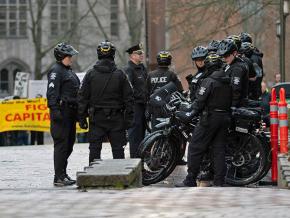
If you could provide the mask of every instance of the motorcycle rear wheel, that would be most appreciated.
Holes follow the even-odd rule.
[[[226,175],[226,183],[235,186],[245,186],[258,181],[264,171],[266,162],[266,151],[260,140],[256,137],[254,135],[235,132],[230,135],[229,144],[226,149],[226,164],[227,168]]]

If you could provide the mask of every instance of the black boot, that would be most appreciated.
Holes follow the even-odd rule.
[[[76,182],[77,181],[71,178],[71,177],[66,174],[66,178],[70,181],[73,182],[74,185]]]
[[[75,184],[75,183],[71,181],[67,178],[66,179],[66,175],[61,175],[63,176],[55,176],[54,179],[54,186],[62,187],[63,186],[69,186]]]
[[[182,187],[197,187],[196,181],[194,180],[188,181],[186,178],[183,182],[175,184],[175,187],[181,188]]]

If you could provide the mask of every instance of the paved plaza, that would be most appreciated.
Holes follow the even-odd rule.
[[[261,187],[242,188],[234,187],[217,188],[213,187],[183,188],[174,188],[173,183],[181,180],[185,174],[186,167],[178,167],[172,176],[166,181],[157,185],[134,189],[118,190],[103,190],[99,189],[79,190],[75,187],[56,188],[52,186],[53,176],[53,146],[49,145],[38,146],[0,147],[0,218],[37,217],[133,217],[211,217],[290,217],[290,191],[265,186]],[[76,144],[74,151],[69,161],[69,174],[75,177],[76,172],[82,170],[88,163],[88,144]],[[107,143],[103,150],[102,158],[112,158],[110,147]],[[128,158],[128,147],[125,154]]]

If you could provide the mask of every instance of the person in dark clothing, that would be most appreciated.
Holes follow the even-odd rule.
[[[36,131],[31,131],[31,137],[30,144],[33,145],[35,144],[35,140],[37,144],[38,145],[43,145],[44,143],[44,132]],[[40,94],[38,94],[34,97],[38,98],[42,98],[43,96]]]
[[[38,145],[43,145],[44,143],[44,133],[39,131],[31,131],[31,139],[30,143],[31,145],[35,145],[35,140],[37,144]]]
[[[174,72],[169,69],[169,67],[171,64],[172,59],[172,55],[167,51],[160,51],[157,55],[157,59],[158,67],[157,69],[149,73],[147,79],[147,87],[148,101],[149,101],[151,95],[157,90],[169,83],[173,82],[177,88],[177,89],[181,94],[183,90],[183,89],[182,85],[178,77]],[[151,124],[153,132],[156,128],[154,127],[159,123],[156,118],[162,118],[169,117],[156,108],[151,107],[150,106],[149,102],[148,103],[151,114]],[[187,163],[181,158],[183,158],[186,146],[187,145],[183,145],[181,150],[181,156],[179,162],[178,160],[178,165],[184,165]]]
[[[157,59],[158,67],[157,69],[149,73],[148,75],[146,85],[147,83],[147,89],[148,99],[153,92],[158,89],[172,81],[177,87],[179,92],[183,92],[183,88],[181,83],[179,79],[175,73],[168,68],[171,64],[172,59],[172,55],[169,52],[165,51],[160,51],[157,55]]]
[[[264,75],[263,68],[263,64],[262,60],[263,56],[263,53],[259,51],[259,49],[253,46],[252,45],[252,50],[246,55],[252,62],[254,66],[257,78],[256,77],[255,84],[257,88],[257,97],[258,99],[261,95],[261,83],[263,80]],[[247,42],[252,44],[253,42],[252,38],[250,34],[245,32],[241,32],[240,37],[242,42]]]
[[[245,48],[245,46],[246,45],[242,43],[239,35],[231,35],[227,37],[227,39],[231,39],[234,41],[237,46],[238,51],[238,55],[237,56],[243,60],[245,64],[246,69],[247,67],[249,81],[248,90],[248,97],[252,99],[253,100],[258,100],[258,88],[256,82],[256,78],[257,78],[254,66],[252,62],[245,54],[245,49],[246,49],[248,52],[249,48]]]
[[[267,86],[265,82],[263,81],[261,85],[262,89],[262,94],[260,98],[261,102],[261,107],[263,110],[263,120],[266,124],[267,127],[270,127],[270,107],[271,95],[267,89]]]
[[[223,186],[225,174],[225,150],[227,134],[227,129],[229,126],[230,120],[231,92],[230,78],[226,76],[224,71],[222,70],[223,62],[221,57],[215,54],[209,54],[205,60],[206,71],[207,77],[202,81],[201,86],[198,90],[196,97],[192,105],[193,110],[189,116],[194,117],[201,113],[200,120],[195,129],[191,138],[188,149],[188,173],[185,179],[182,183],[176,185],[176,187],[193,187],[197,186],[196,179],[200,169],[200,165],[203,157],[208,150],[209,146],[212,146],[214,166],[214,186]]]
[[[248,64],[249,68],[249,93],[248,95],[249,99],[256,100],[258,100],[259,93],[258,88],[256,81],[257,78],[256,71],[253,64],[252,60],[247,57],[248,56],[248,52],[249,54],[253,48],[250,42],[244,42],[241,44],[241,48],[239,49],[240,57]]]
[[[237,51],[238,49],[234,41],[230,39],[224,39],[220,44],[217,54],[223,57],[227,65],[226,66],[224,70],[229,77],[231,77],[232,95],[232,106],[237,107],[239,107],[247,105],[248,101],[248,70],[243,60],[237,56],[238,52]]]
[[[204,65],[204,61],[208,53],[208,49],[206,47],[200,46],[198,46],[193,49],[191,57],[192,59],[193,64],[196,66],[197,70],[196,74],[195,74],[192,76],[191,74],[186,77],[186,79],[189,85],[190,95],[190,99],[193,101],[195,99],[196,91],[199,89],[200,85],[201,82],[204,77],[204,73],[205,69]]]
[[[89,116],[89,128],[88,137],[90,154],[89,152],[89,163],[93,162],[96,159],[101,159],[101,155],[102,143],[106,137],[108,138],[112,148],[113,159],[125,159],[124,148],[127,142],[126,135],[126,129],[132,126],[133,118],[133,91],[126,74],[122,70],[118,69],[114,61],[116,48],[110,41],[104,41],[99,44],[97,49],[98,59],[97,63],[87,72],[84,78],[78,94],[78,111],[80,127],[83,129],[88,129],[87,117]]]
[[[50,114],[51,124],[50,129],[54,144],[54,167],[55,171],[54,184],[56,186],[63,186],[75,184],[75,180],[73,180],[68,176],[66,171],[68,162],[67,161],[73,150],[73,146],[75,141],[77,114],[77,94],[80,84],[80,82],[76,74],[71,69],[72,61],[72,57],[78,53],[72,46],[64,43],[59,43],[54,49],[54,55],[56,59],[56,63],[49,71],[47,76],[48,78],[47,94],[48,106],[50,110]]]
[[[128,130],[130,150],[130,157],[133,158],[139,157],[137,153],[140,142],[144,139],[146,127],[146,123],[145,112],[147,99],[146,84],[147,77],[148,75],[145,67],[142,62],[144,58],[144,53],[142,43],[133,46],[126,50],[129,55],[129,61],[127,65],[124,70],[127,74],[131,84],[133,88],[134,96],[134,115],[133,126]]]
[[[149,73],[147,79],[146,83],[147,87],[147,101],[149,101],[150,96],[153,92],[162,87],[170,82],[173,82],[176,86],[179,92],[182,92],[183,90],[182,84],[175,73],[168,68],[171,64],[172,56],[169,52],[165,51],[160,51],[157,55],[157,59],[158,67],[157,69]],[[154,126],[159,123],[156,120],[157,117],[165,117],[161,114],[157,112],[159,111],[149,110],[152,114],[151,125],[152,123],[152,129],[154,129]]]

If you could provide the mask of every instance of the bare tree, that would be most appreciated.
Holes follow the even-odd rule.
[[[141,41],[142,26],[143,22],[144,2],[143,0],[139,1],[135,0],[123,0],[123,11],[119,10],[118,13],[124,13],[126,20],[126,24],[128,25],[129,33],[130,44],[132,44],[137,43]],[[106,30],[105,26],[106,25],[101,22],[100,16],[95,10],[99,2],[99,4],[103,3],[102,1],[94,0],[93,1],[87,0],[87,4],[90,11],[97,24],[98,27],[101,33],[105,39],[111,40],[111,36]],[[126,60],[123,54],[125,52],[123,51],[117,50],[117,54],[119,58],[122,63],[125,63]],[[110,9],[108,9],[108,13],[110,13]]]
[[[133,0],[123,0],[124,12],[127,22],[129,30],[130,38],[130,42],[132,45],[136,43],[139,43],[140,41],[141,36],[143,19],[144,9],[144,0],[139,1]]]
[[[187,49],[199,44],[206,44],[213,39],[220,39],[220,37],[231,34],[238,34],[242,26],[246,21],[253,23],[256,17],[263,18],[263,13],[266,9],[274,4],[278,0],[258,0],[255,4],[250,0],[242,0],[238,1],[234,0],[195,0],[197,1],[183,0],[179,1],[173,0],[168,0],[167,15],[170,21],[167,27],[167,31],[176,36],[174,41],[170,44],[169,50],[174,51],[181,49]],[[183,71],[189,69],[191,66],[190,59],[188,59],[188,64],[186,64],[178,71]],[[262,29],[260,26],[256,28],[256,33],[262,34]],[[252,6],[249,11],[249,3],[255,6]]]
[[[68,42],[73,39],[76,35],[77,30],[78,26],[82,20],[86,18],[89,13],[89,10],[80,16],[78,16],[76,9],[75,13],[77,13],[73,15],[74,19],[73,25],[69,28],[52,39],[49,40],[47,44],[44,44],[43,39],[44,34],[47,34],[47,30],[43,28],[44,11],[49,5],[50,0],[28,0],[28,9],[30,17],[31,23],[29,27],[31,32],[32,40],[34,47],[35,54],[34,58],[35,64],[34,68],[35,78],[40,80],[42,76],[42,72],[46,72],[47,71],[42,69],[42,60],[60,40],[65,40]]]
[[[42,24],[43,12],[48,0],[40,0],[32,3],[32,0],[29,0],[29,12],[31,20],[31,27],[30,27],[35,53],[35,65],[34,70],[36,79],[41,79],[41,73],[42,59],[45,55],[47,53],[43,51],[42,46],[42,35],[43,37],[42,30]],[[36,12],[34,9],[34,3],[36,7]]]

